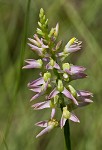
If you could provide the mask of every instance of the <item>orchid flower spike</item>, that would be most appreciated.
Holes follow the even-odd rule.
[[[71,64],[67,62],[65,62],[65,58],[66,58],[72,53],[76,53],[76,52],[81,50],[81,46],[82,42],[78,40],[78,39],[74,37],[70,39],[64,47],[62,47],[62,40],[58,41],[59,29],[59,24],[57,23],[55,27],[49,30],[48,21],[48,20],[45,15],[44,11],[41,7],[39,17],[37,32],[37,33],[33,35],[33,38],[28,38],[29,41],[28,44],[30,48],[34,53],[33,57],[35,54],[35,52],[38,56],[36,60],[36,58],[30,59],[26,59],[25,61],[26,65],[24,65],[23,69],[34,69],[34,70],[38,69],[39,73],[38,73],[37,77],[35,76],[36,79],[28,83],[28,87],[34,94],[30,101],[32,101],[32,108],[35,110],[39,111],[43,109],[47,109],[48,112],[48,109],[51,113],[51,114],[48,120],[38,122],[34,125],[45,128],[35,137],[37,138],[51,131],[55,128],[57,127],[61,127],[61,130],[65,125],[67,120],[70,120],[74,122],[80,122],[79,120],[73,112],[74,110],[87,105],[93,102],[92,99],[93,95],[91,92],[83,90],[78,90],[74,88],[71,84],[71,82],[75,81],[78,79],[83,79],[87,77],[86,73],[85,72],[86,68],[82,66],[79,66]],[[42,101],[35,103],[34,101],[40,97],[41,96],[43,96]],[[60,119],[57,117],[58,109],[61,109],[61,114]]]

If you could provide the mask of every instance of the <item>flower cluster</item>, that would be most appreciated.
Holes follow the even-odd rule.
[[[45,128],[35,137],[38,137],[46,133],[47,133],[56,127],[60,127],[63,128],[67,119],[69,119],[73,121],[74,122],[80,122],[79,120],[73,112],[73,110],[80,107],[85,106],[94,101],[91,100],[93,94],[88,91],[80,90],[76,90],[70,83],[74,80],[80,79],[88,77],[87,76],[84,72],[86,68],[79,66],[74,65],[67,62],[65,62],[66,56],[67,57],[72,53],[81,50],[81,44],[82,42],[77,40],[75,37],[71,38],[64,48],[62,48],[62,41],[57,42],[58,34],[59,30],[59,26],[58,22],[55,28],[51,28],[51,30],[48,29],[48,19],[46,19],[44,12],[45,11],[41,8],[39,16],[40,20],[38,23],[39,28],[37,28],[37,34],[34,34],[33,38],[28,38],[29,42],[28,44],[34,53],[38,54],[39,59],[35,60],[36,59],[30,59],[24,60],[27,64],[22,68],[27,69],[39,68],[39,78],[29,83],[28,84],[29,89],[34,92],[34,96],[31,98],[31,102],[32,101],[36,99],[40,96],[45,95],[45,99],[43,102],[39,102],[32,105],[33,110],[39,110],[47,108],[50,108],[51,112],[51,115],[49,120],[41,121],[35,124],[35,125]],[[56,108],[60,108],[62,112],[62,116],[58,119],[55,118],[55,114],[57,113]]]

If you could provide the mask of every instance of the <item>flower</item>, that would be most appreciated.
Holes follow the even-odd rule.
[[[83,42],[79,41],[78,42],[78,38],[77,40],[74,36],[66,45],[64,49],[64,53],[70,53],[75,52],[81,49],[81,43]]]
[[[64,126],[67,119],[69,119],[73,121],[74,122],[80,122],[78,118],[72,113],[69,112],[67,108],[67,106],[65,107],[63,107],[63,111],[62,116],[60,121],[60,125],[62,129],[63,127]]]
[[[58,126],[58,121],[54,119],[50,119],[52,120],[47,121],[49,120],[43,121],[41,121],[35,124],[37,126],[44,127],[46,129],[44,129],[35,137],[37,138],[47,133],[48,133],[56,127]]]
[[[77,101],[73,96],[63,85],[62,81],[60,80],[58,80],[58,84],[57,88],[56,88],[49,94],[48,99],[51,99],[55,96],[60,93],[65,94],[63,95],[70,99],[77,105],[78,105],[78,102]]]
[[[50,57],[50,62],[46,65],[46,69],[49,69],[47,70],[55,68],[56,69],[60,70],[60,66],[51,58]]]
[[[74,36],[73,38],[71,38],[69,42],[65,45],[64,50],[56,55],[58,57],[62,57],[61,60],[62,61],[70,54],[79,50],[81,50],[81,43],[83,42],[79,41],[78,42],[78,38],[77,40]]]
[[[90,99],[94,96],[93,95],[91,92],[83,90],[79,90],[78,92],[77,90],[77,98],[80,102],[81,101],[89,103],[94,102]]]
[[[23,69],[27,69],[36,68],[41,68],[43,64],[42,60],[40,59],[36,60],[32,59],[28,59],[24,61],[29,64],[27,64],[27,65],[23,67]]]
[[[46,49],[48,49],[48,45],[46,45],[43,43],[43,39],[40,39],[37,34],[34,35],[34,39],[28,38],[31,43],[28,43],[29,46],[30,46],[31,49],[34,51],[37,52],[39,56],[44,56],[44,53],[46,53]],[[32,44],[31,44],[32,43]]]
[[[35,110],[39,110],[47,108],[51,108],[52,109],[51,114],[51,119],[54,118],[56,111],[56,107],[55,109],[56,105],[56,103],[55,105],[52,101],[48,100],[49,101],[40,102],[33,105],[32,106],[33,109]]]
[[[68,63],[64,63],[62,67],[64,72],[69,75],[68,76],[67,78],[69,79],[70,77],[70,81],[73,80],[85,78],[88,76],[83,72],[87,69],[81,66],[75,66],[71,64],[71,65]]]
[[[40,78],[38,78],[38,79],[33,81],[29,83],[28,82],[28,87],[30,87],[30,90],[37,93],[37,94],[32,97],[31,100],[31,101],[34,100],[45,93],[48,87],[49,81],[50,83],[51,74],[49,72],[45,72],[47,73],[44,73],[44,76]]]

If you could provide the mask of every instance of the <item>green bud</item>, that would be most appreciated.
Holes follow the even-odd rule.
[[[53,67],[55,63],[53,59],[50,59],[50,65]]]
[[[69,81],[69,77],[67,73],[64,73],[63,76],[65,81]]]
[[[40,67],[41,68],[43,64],[43,61],[40,59],[38,59],[37,62],[39,63]]]
[[[42,19],[43,19],[44,23],[46,19],[45,14]]]
[[[42,32],[43,31],[38,28],[37,29],[37,33],[43,36],[45,34]]]
[[[54,36],[57,37],[58,35],[59,29],[59,25],[58,22],[55,28]]]
[[[62,80],[58,80],[58,84],[57,88],[59,92],[61,92],[65,89],[64,88]]]
[[[51,84],[48,84],[48,87],[51,88]]]
[[[49,36],[50,39],[51,37],[54,33],[55,32],[55,28],[51,28],[50,32],[48,36]]]
[[[47,18],[45,24],[47,27],[48,23],[48,19]]]
[[[68,63],[64,63],[62,66],[63,70],[70,69],[70,64]]]
[[[46,72],[46,74],[45,72],[43,77],[45,82],[47,82],[51,77],[51,73],[50,72]]]
[[[57,94],[55,97],[54,95],[54,104],[57,104],[59,97]]]
[[[39,21],[38,23],[39,27],[42,27],[42,25]]]
[[[67,106],[65,107],[63,107],[63,117],[67,119],[69,119],[71,117],[71,113],[67,110]]]
[[[70,85],[68,85],[68,87],[72,95],[75,97],[77,96],[77,93],[75,89]]]
[[[44,13],[43,7],[42,9],[41,7],[39,16],[40,18],[43,17]]]

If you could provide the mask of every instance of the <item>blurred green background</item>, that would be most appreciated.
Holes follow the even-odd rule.
[[[66,44],[70,38],[74,36],[83,41],[83,50],[75,53],[71,55],[68,59],[68,61],[74,64],[79,65],[84,65],[87,69],[87,73],[89,77],[86,79],[72,82],[77,89],[82,89],[89,90],[94,93],[94,103],[88,106],[81,109],[75,111],[75,112],[82,122],[79,124],[70,122],[71,132],[72,150],[101,150],[102,148],[102,82],[102,25],[102,0],[45,0],[0,0],[0,150],[64,150],[65,146],[63,134],[63,130],[57,129],[53,131],[47,135],[35,140],[35,137],[41,129],[33,125],[38,121],[48,119],[50,114],[49,110],[36,111],[32,111],[31,104],[29,101],[33,93],[28,90],[26,85],[30,81],[37,78],[39,72],[35,70],[26,70],[20,71],[23,64],[23,59],[37,57],[35,54],[30,51],[26,43],[28,37],[32,37],[36,32],[39,10],[41,7],[45,10],[47,19],[48,17],[50,26],[54,27],[58,21],[60,25],[59,39],[63,39],[63,43]]]

